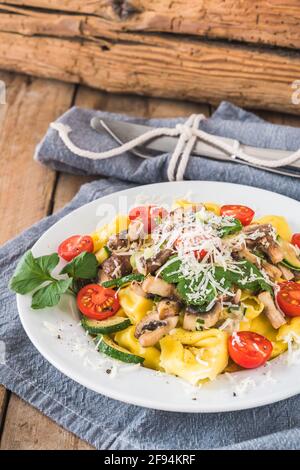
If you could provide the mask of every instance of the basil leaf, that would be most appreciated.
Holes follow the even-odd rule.
[[[228,236],[241,231],[243,226],[242,225],[242,224],[238,219],[232,218],[232,225],[226,225],[222,226],[218,229],[218,233],[219,237],[224,238],[222,237]]]
[[[183,279],[178,283],[177,287],[177,291],[182,299],[189,305],[198,306],[205,310],[205,307],[209,305],[216,297],[216,291],[214,287],[209,283],[207,285],[204,293],[195,300],[190,301],[190,296],[195,293],[199,292],[199,285],[203,277],[204,276],[200,276],[197,280]]]
[[[76,257],[69,263],[63,268],[60,274],[68,274],[71,278],[88,279],[95,278],[97,275],[98,267],[98,263],[96,257],[93,253],[83,252]]]
[[[171,263],[168,261],[169,264],[161,271],[160,275],[164,281],[168,282],[169,283],[178,283],[183,277],[181,273],[180,274],[181,262],[176,256],[172,258],[175,260]]]
[[[273,292],[273,289],[263,277],[262,274],[256,266],[248,261],[242,263],[237,266],[243,271],[241,272],[235,272],[218,267],[215,268],[215,277],[219,282],[223,279],[225,280],[226,284],[229,283],[238,287],[242,289],[247,289],[253,292],[262,291],[268,291]]]
[[[50,255],[35,258],[30,250],[24,254],[17,266],[14,274],[9,283],[9,288],[14,291],[20,294],[27,294],[45,282],[52,280],[51,271],[58,265],[59,258],[56,252]]]
[[[72,284],[72,279],[68,279],[64,280],[55,280],[50,283],[46,286],[39,289],[39,290],[35,291],[32,297],[32,301],[31,308],[36,309],[41,309],[47,307],[51,307],[57,305],[59,302],[62,294],[64,294]]]

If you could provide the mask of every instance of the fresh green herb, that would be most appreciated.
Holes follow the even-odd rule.
[[[59,256],[55,253],[49,255],[35,258],[31,251],[27,251],[18,264],[14,274],[9,283],[9,288],[14,291],[20,294],[27,294],[48,281],[53,281],[54,279],[50,274],[59,262]]]
[[[220,227],[218,231],[218,235],[222,238],[233,234],[241,231],[243,226],[242,225],[242,224],[238,219],[232,218],[232,225],[225,225]]]
[[[130,283],[133,281],[137,281],[140,282],[144,280],[145,276],[141,274],[137,273],[133,273],[135,274],[130,274],[120,278],[111,280],[109,281],[102,282],[102,286],[108,288],[118,288]]]
[[[34,309],[41,309],[47,307],[51,307],[57,305],[59,302],[62,294],[66,293],[70,287],[72,283],[72,279],[70,278],[65,280],[55,280],[43,287],[42,287],[33,293],[31,307]]]
[[[181,265],[181,261],[176,257],[178,256],[173,256],[168,262],[169,264],[161,271],[160,275],[164,281],[168,282],[169,283],[178,283],[183,277],[180,271]],[[170,263],[170,262],[173,258],[174,261]]]
[[[60,274],[68,274],[69,277],[80,279],[91,279],[96,277],[98,269],[98,262],[94,253],[82,252],[69,263],[61,270]]]
[[[242,272],[234,272],[229,270],[225,270],[221,267],[215,267],[215,277],[219,282],[223,279],[232,285],[234,285],[242,289],[247,289],[253,292],[268,291],[273,292],[272,288],[264,278],[258,268],[253,264],[248,261],[244,261],[244,262],[238,265],[238,266]]]
[[[199,285],[203,278],[203,275],[192,280],[188,279],[181,279],[177,286],[177,291],[179,295],[188,305],[192,305],[197,306],[202,308],[200,309],[205,311],[208,305],[215,299],[216,295],[216,291],[212,284],[208,283],[204,293],[193,300],[192,295],[199,292]]]
[[[82,253],[71,261],[61,272],[61,274],[68,274],[69,279],[58,279],[52,276],[52,272],[59,262],[59,256],[55,253],[40,257],[34,257],[31,251],[27,251],[18,264],[14,274],[10,281],[9,285],[10,289],[19,294],[26,294],[33,292],[31,305],[33,309],[40,309],[57,305],[60,300],[62,294],[69,292],[73,293],[72,285],[75,280],[95,277],[97,273],[97,261],[94,254],[88,253]]]

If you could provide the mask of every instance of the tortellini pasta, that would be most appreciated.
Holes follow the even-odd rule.
[[[268,215],[256,220],[256,223],[263,224],[271,224],[276,230],[278,235],[283,239],[289,242],[291,242],[290,241],[292,237],[292,232],[290,227],[285,217],[272,215]]]
[[[132,353],[142,357],[145,359],[143,363],[144,366],[156,370],[160,370],[160,351],[155,347],[151,347],[143,348],[140,344],[138,340],[134,337],[135,327],[131,326],[115,334],[114,340],[116,341],[118,345],[126,349]]]
[[[124,288],[119,291],[119,298],[120,304],[123,309],[133,324],[137,324],[148,312],[152,310],[154,304],[152,300],[141,296],[136,293],[129,285],[128,287]]]
[[[179,376],[194,385],[198,384],[200,381],[208,379],[213,380],[224,370],[228,362],[228,348],[227,350],[228,335],[226,332],[215,329],[211,329],[199,332],[188,332],[181,328],[173,330],[172,334],[165,337],[160,341],[161,353],[160,365],[167,373]]]

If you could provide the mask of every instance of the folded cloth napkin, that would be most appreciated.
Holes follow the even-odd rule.
[[[8,290],[7,284],[21,255],[34,244],[41,234],[67,213],[88,202],[110,193],[131,187],[138,183],[149,183],[166,179],[168,159],[168,154],[145,161],[127,154],[104,161],[94,161],[72,155],[60,140],[55,129],[50,129],[37,150],[35,159],[54,168],[75,173],[113,176],[127,181],[113,179],[97,181],[84,185],[71,203],[58,213],[43,220],[1,248],[0,253],[0,340],[4,343],[6,350],[5,358],[0,356],[0,382],[52,419],[99,449],[236,449],[298,449],[300,440],[300,395],[272,405],[250,410],[226,413],[208,414],[187,414],[155,411],[121,403],[93,392],[79,385],[63,375],[46,361],[32,345],[20,324],[14,294]],[[296,150],[300,147],[300,132],[296,129],[268,124],[253,115],[224,102],[212,117],[201,124],[203,130],[236,138],[249,145]],[[300,200],[300,185],[298,180],[288,177],[282,177],[244,166],[192,157],[186,171],[186,178],[239,182],[274,190]],[[79,145],[95,151],[109,150],[115,144],[106,136],[100,136],[89,128],[89,120],[94,114],[114,118],[109,114],[73,108],[59,120],[72,128],[72,138]],[[151,125],[172,126],[180,120],[150,120]],[[116,116],[120,119],[130,119],[125,117]],[[139,119],[134,122],[146,122]]]
[[[145,184],[168,180],[168,168],[171,157],[168,153],[157,157],[145,160],[128,153],[104,160],[100,160],[80,157],[69,150],[61,139],[56,129],[49,127],[47,134],[38,147],[35,156],[36,160],[57,170],[78,174],[99,175],[116,178],[138,184]],[[223,102],[210,119],[202,120],[199,127],[208,133],[236,139],[244,144],[261,147],[294,151],[300,150],[300,130],[292,127],[275,125],[266,122],[253,114],[245,111],[227,102]],[[192,180],[203,180],[226,181],[254,186],[275,191],[299,199],[299,179],[272,174],[268,175],[265,171],[233,163],[222,164],[218,161],[192,156],[189,160],[185,173],[185,179]],[[101,135],[91,128],[90,123],[92,117],[96,116],[108,119],[115,119],[144,124],[156,127],[173,127],[179,123],[184,123],[187,119],[152,119],[148,120],[91,110],[72,108],[57,121],[71,130],[70,139],[77,147],[92,152],[101,152],[112,149],[118,145],[105,131]]]

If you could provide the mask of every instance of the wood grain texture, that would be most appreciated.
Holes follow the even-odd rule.
[[[83,84],[113,93],[127,93],[132,92],[136,94],[218,104],[221,100],[226,99],[244,107],[261,108],[300,114],[300,107],[292,103],[292,84],[300,75],[300,54],[294,51],[270,49],[222,42],[210,42],[193,36],[185,37],[174,34],[166,35],[155,33],[148,34],[145,30],[130,31],[119,27],[119,23],[99,16],[90,15],[84,16],[58,13],[50,14],[46,11],[23,9],[19,7],[9,7],[13,10],[7,14],[0,12],[0,68],[44,77],[48,77],[70,82]]]
[[[25,76],[17,76],[1,72],[0,79],[6,82],[7,90],[7,105],[0,105],[0,150],[2,165],[0,175],[0,218],[6,222],[1,225],[0,239],[2,243],[14,236],[27,227],[47,215],[51,202],[55,176],[54,172],[39,165],[33,161],[32,157],[35,146],[43,136],[50,122],[71,106],[74,90],[74,86],[49,80],[31,79]],[[7,409],[7,414],[3,417],[8,399],[8,394],[4,387],[0,387],[0,416],[5,418],[1,442],[1,448],[17,449],[32,448],[86,448],[86,444],[51,421],[38,411],[15,396],[11,395]]]
[[[73,86],[68,84],[52,82],[48,80],[32,79],[22,76],[15,76],[8,74],[0,73],[0,80],[5,81],[7,88],[7,105],[0,105],[2,109],[0,116],[0,149],[1,161],[0,184],[0,219],[6,223],[1,225],[0,238],[0,243],[3,243],[46,215],[50,203],[55,176],[54,172],[35,163],[32,157],[36,146],[47,129],[49,123],[69,107],[71,102]]]
[[[27,6],[46,9],[59,10],[63,12],[78,12],[86,17],[91,16],[105,18],[111,28],[126,31],[166,32],[170,33],[194,35],[216,39],[225,39],[246,42],[252,42],[294,48],[300,48],[300,5],[298,0],[254,0],[208,0],[204,1],[194,0],[187,1],[183,0],[172,1],[168,0],[143,0],[100,0],[96,1],[68,0],[5,0],[0,3],[7,8],[12,5]]]
[[[69,432],[60,427],[48,418],[37,411],[37,410],[14,395],[12,395],[7,412],[4,429],[1,442],[1,450],[37,450],[41,449],[46,450],[60,450],[64,449],[75,450],[87,450],[92,448],[89,445]]]

